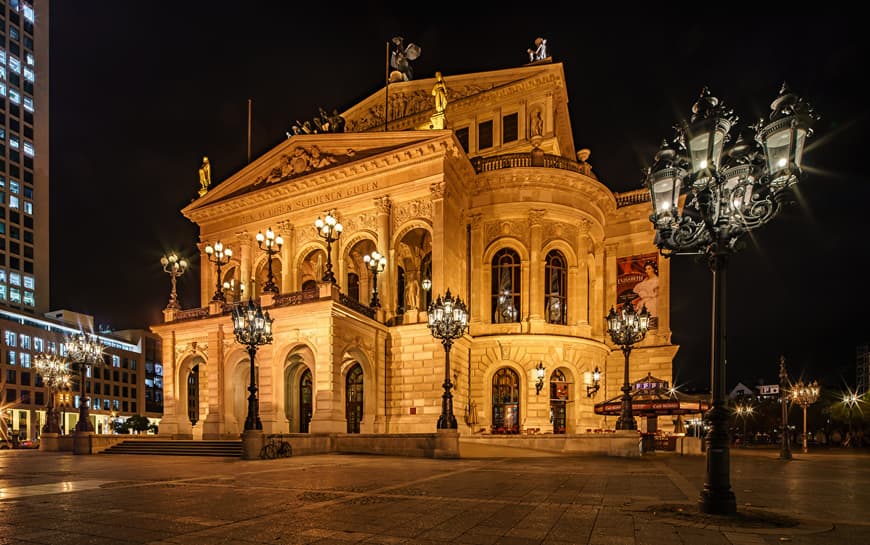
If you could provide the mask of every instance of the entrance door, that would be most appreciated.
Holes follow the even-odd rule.
[[[187,402],[188,416],[192,426],[195,426],[199,418],[199,394],[198,365],[193,367],[188,376],[187,383]]]
[[[499,369],[493,378],[492,389],[492,412],[493,416],[492,433],[501,434],[514,434],[519,433],[519,378],[516,372],[508,368]]]
[[[360,365],[356,364],[349,371],[346,378],[346,407],[347,429],[347,433],[359,433],[361,421],[363,416],[363,373]]]
[[[312,396],[313,392],[312,385],[312,375],[310,369],[306,369],[301,376],[299,386],[299,433],[308,433],[309,429],[309,425],[312,415]]]
[[[569,399],[569,384],[561,370],[557,369],[551,374],[550,391],[550,404],[551,420],[553,424],[553,433],[558,434],[562,434],[566,433],[566,428],[567,418],[566,413],[567,403]]]

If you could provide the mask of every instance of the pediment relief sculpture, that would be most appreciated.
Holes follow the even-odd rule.
[[[353,159],[356,154],[353,149],[349,149],[343,154],[334,154],[321,151],[318,146],[312,145],[308,147],[298,146],[292,149],[289,153],[281,155],[279,162],[267,175],[261,176],[255,180],[254,185],[277,183],[335,165],[348,162]]]

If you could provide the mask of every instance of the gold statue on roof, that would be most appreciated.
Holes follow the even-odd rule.
[[[201,187],[199,191],[199,195],[203,196],[207,193],[208,189],[211,184],[211,169],[208,157],[204,155],[202,164],[199,170],[199,178]]]

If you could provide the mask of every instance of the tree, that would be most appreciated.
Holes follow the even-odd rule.
[[[150,423],[147,417],[137,414],[128,417],[120,426],[125,430],[123,432],[119,431],[119,433],[129,433],[133,432],[140,433],[151,430],[156,432],[156,426]]]

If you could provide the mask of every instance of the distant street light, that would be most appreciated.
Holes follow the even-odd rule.
[[[188,266],[188,262],[184,259],[179,257],[173,252],[168,255],[164,255],[160,260],[164,271],[170,275],[171,281],[171,291],[169,300],[166,309],[180,309],[177,296],[176,283],[177,278],[184,274]]]
[[[206,244],[205,251],[208,261],[216,264],[216,274],[217,278],[216,285],[216,291],[211,301],[215,301],[226,302],[226,298],[223,289],[223,283],[221,277],[221,271],[223,266],[230,262],[233,252],[229,247],[225,247],[221,241],[217,241],[214,245]]]
[[[743,429],[741,444],[745,447],[746,443],[746,426],[748,417],[752,415],[755,409],[750,405],[744,403],[736,406],[736,414],[742,419]]]
[[[791,393],[793,402],[798,404],[803,409],[803,420],[802,451],[806,454],[808,451],[807,426],[807,407],[813,404],[818,400],[820,391],[817,381],[805,385],[801,379],[792,388]]]
[[[46,423],[42,429],[42,433],[60,433],[60,427],[57,410],[55,406],[55,393],[62,388],[70,387],[70,370],[67,360],[55,354],[41,353],[34,356],[33,361],[36,372],[40,375],[48,390],[47,413]]]
[[[272,331],[273,320],[269,315],[268,311],[264,313],[260,305],[255,305],[250,298],[247,306],[240,304],[233,308],[232,316],[235,339],[238,343],[246,345],[250,360],[250,381],[247,414],[243,430],[263,430],[262,425],[258,412],[258,403],[255,364],[255,358],[259,345],[270,344],[273,338]]]
[[[458,429],[457,422],[453,412],[453,397],[451,390],[453,386],[450,375],[450,350],[455,339],[462,337],[468,326],[468,316],[465,304],[458,296],[454,299],[448,288],[443,298],[439,295],[436,300],[429,305],[428,312],[428,327],[433,337],[440,339],[445,351],[445,377],[443,385],[444,391],[442,398],[442,410],[437,425],[437,429]]]
[[[742,247],[744,236],[769,222],[776,216],[800,177],[805,140],[812,134],[811,126],[818,117],[811,106],[784,86],[772,104],[769,119],[752,126],[754,134],[734,138],[730,148],[725,151],[725,144],[731,141],[730,132],[738,119],[731,108],[727,107],[705,87],[693,107],[690,121],[678,124],[678,133],[671,143],[664,141],[645,177],[654,210],[650,218],[656,230],[655,243],[664,257],[683,254],[704,254],[713,276],[712,333],[711,345],[711,409],[704,415],[711,428],[706,438],[706,478],[699,502],[700,511],[706,514],[736,514],[736,500],[730,484],[729,411],[725,398],[725,273],[730,256]]]
[[[780,384],[781,411],[782,433],[780,459],[789,460],[793,457],[790,448],[788,422],[788,397],[787,393],[789,385],[789,381],[785,365],[785,357],[781,355],[780,362],[780,368],[779,372]]]
[[[385,256],[383,256],[376,250],[369,254],[365,255],[363,258],[365,265],[371,273],[372,277],[372,294],[369,306],[372,308],[377,308],[381,306],[378,298],[377,281],[378,274],[382,273],[385,269],[387,261]]]
[[[80,375],[79,414],[78,421],[75,427],[75,432],[95,432],[89,417],[90,398],[86,396],[85,385],[87,369],[103,363],[103,346],[97,338],[91,338],[82,331],[71,336],[64,342],[65,352],[72,362],[76,365]]]
[[[850,441],[854,441],[853,428],[853,410],[855,406],[857,406],[859,399],[856,393],[850,392],[844,396],[843,401],[847,406],[849,410],[848,429]]]
[[[636,312],[631,301],[627,299],[618,314],[612,306],[606,318],[607,329],[612,341],[620,347],[624,355],[624,378],[621,414],[616,423],[616,430],[637,430],[637,425],[632,413],[631,398],[631,385],[629,381],[629,360],[631,351],[634,344],[644,339],[649,327],[650,315],[644,305],[639,313]]]
[[[317,218],[314,225],[320,238],[324,239],[327,245],[327,260],[326,269],[322,278],[322,282],[328,282],[336,284],[331,257],[332,244],[338,240],[342,234],[343,228],[342,224],[338,221],[335,214],[335,210],[331,210],[325,214],[325,219]]]
[[[280,252],[283,245],[283,238],[275,233],[271,228],[268,228],[265,234],[258,232],[256,236],[258,247],[266,253],[268,257],[267,261],[268,265],[267,272],[267,282],[263,288],[263,292],[271,292],[275,294],[279,294],[279,287],[275,284],[272,264],[272,260],[274,255]]]

